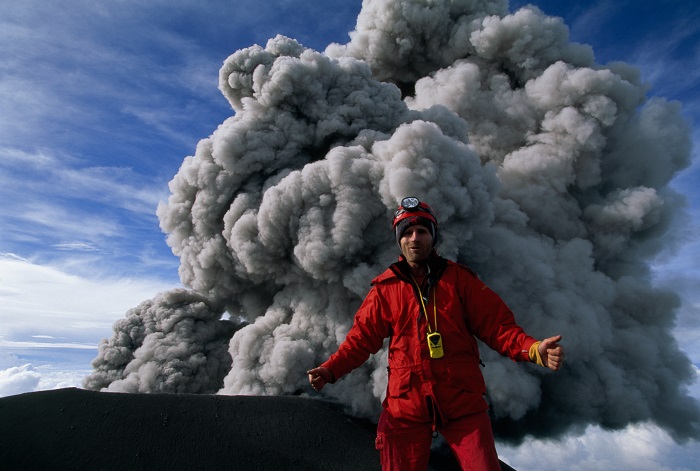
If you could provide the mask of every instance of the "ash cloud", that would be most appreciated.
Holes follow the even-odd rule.
[[[95,371],[83,381],[87,389],[137,393],[152,392],[193,393],[213,393],[218,390],[221,378],[231,367],[231,358],[227,352],[228,341],[238,325],[229,321],[221,320],[222,309],[207,299],[191,291],[179,289],[162,293],[127,312],[125,317],[113,326],[114,336],[100,343],[98,356],[92,364]]]
[[[567,25],[531,6],[509,14],[507,1],[365,1],[348,45],[331,44],[321,53],[283,36],[233,53],[220,68],[219,87],[235,112],[209,138],[203,139],[170,183],[171,197],[157,211],[169,245],[181,261],[180,278],[191,290],[165,293],[132,310],[114,326],[113,338],[103,343],[85,387],[121,391],[278,395],[309,393],[305,371],[334,352],[352,324],[353,314],[369,288],[369,281],[399,255],[390,230],[391,213],[404,195],[415,195],[433,205],[441,225],[440,253],[472,267],[505,299],[527,331],[537,338],[562,333],[567,347],[567,368],[553,375],[532,365],[515,365],[487,349],[482,351],[497,435],[519,441],[527,434],[551,436],[577,431],[592,423],[614,430],[639,421],[654,421],[680,441],[698,436],[699,407],[686,392],[696,373],[671,334],[680,298],[673,292],[652,287],[649,263],[662,248],[674,243],[674,225],[682,214],[683,198],[668,187],[673,176],[690,163],[690,131],[677,103],[648,98],[638,70],[624,63],[597,65],[590,47],[569,42]],[[360,368],[321,394],[345,404],[358,416],[376,417],[386,383],[386,351],[381,351]]]

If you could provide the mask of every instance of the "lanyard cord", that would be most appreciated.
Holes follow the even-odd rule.
[[[415,279],[411,273],[411,277],[417,289],[419,294],[419,298],[423,309],[423,312],[426,318],[427,326],[428,333],[432,333],[431,327],[428,316],[427,310],[423,296],[420,287]],[[436,286],[433,290],[433,296],[434,318],[435,330],[437,333],[437,320],[436,297]]]

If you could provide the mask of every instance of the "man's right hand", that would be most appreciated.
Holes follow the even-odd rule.
[[[323,367],[316,367],[307,371],[307,372],[311,386],[317,391],[321,391],[325,385],[327,383],[331,382],[332,378],[332,374],[327,368]]]

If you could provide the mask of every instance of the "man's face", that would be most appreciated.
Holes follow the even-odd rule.
[[[432,243],[433,239],[429,230],[424,226],[416,224],[408,227],[401,237],[400,242],[400,248],[402,253],[409,263],[422,263],[427,261],[432,249]]]

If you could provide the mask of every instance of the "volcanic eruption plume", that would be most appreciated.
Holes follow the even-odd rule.
[[[594,424],[613,429],[649,419],[680,440],[697,435],[700,411],[684,387],[694,379],[693,367],[671,334],[679,299],[675,293],[652,286],[649,261],[674,239],[674,225],[682,213],[683,199],[668,184],[690,161],[690,131],[677,103],[648,98],[638,70],[624,63],[598,65],[589,46],[569,42],[567,25],[531,6],[509,13],[507,0],[365,1],[348,45],[332,44],[320,53],[282,35],[232,54],[221,67],[218,86],[235,111],[210,137],[201,140],[170,183],[171,196],[157,211],[172,251],[180,258],[180,278],[188,289],[164,293],[129,311],[114,327],[114,337],[101,343],[86,388],[130,392],[193,392],[254,395],[311,394],[305,371],[326,359],[344,338],[371,279],[397,258],[398,248],[390,230],[391,214],[403,196],[414,195],[434,207],[441,231],[440,254],[471,267],[505,299],[526,331],[537,338],[562,333],[567,351],[567,366],[555,375],[533,365],[516,365],[486,348],[481,351],[497,435],[517,440],[526,434],[553,436]],[[357,416],[376,418],[387,381],[385,350],[321,394],[345,404]]]

